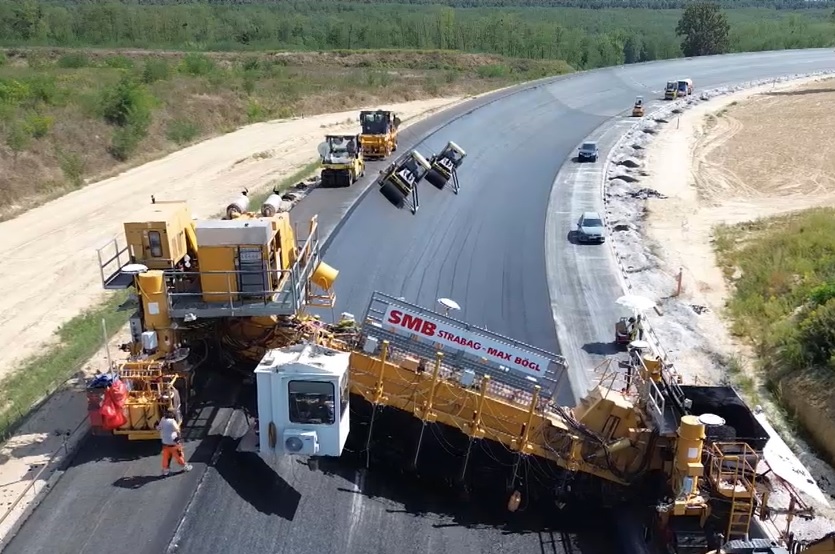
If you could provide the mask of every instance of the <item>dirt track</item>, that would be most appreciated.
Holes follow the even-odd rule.
[[[357,110],[352,111],[287,121],[259,123],[199,144],[82,189],[0,224],[0,282],[3,292],[0,296],[0,378],[19,366],[21,361],[55,338],[54,331],[63,323],[101,301],[106,293],[101,287],[96,249],[122,233],[122,222],[155,195],[159,199],[188,199],[196,216],[206,217],[221,211],[230,197],[245,187],[252,191],[296,172],[316,157],[316,147],[324,133],[355,130]],[[421,117],[462,100],[457,97],[396,104],[389,107],[404,119]]]

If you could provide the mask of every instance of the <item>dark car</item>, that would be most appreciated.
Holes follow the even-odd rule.
[[[605,231],[602,219],[598,213],[589,211],[584,213],[578,221],[576,235],[577,241],[581,243],[601,243],[605,242]]]
[[[581,162],[588,160],[595,162],[597,161],[599,152],[597,142],[592,141],[588,141],[583,143],[580,147],[578,153],[578,161]]]

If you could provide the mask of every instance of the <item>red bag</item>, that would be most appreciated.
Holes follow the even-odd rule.
[[[127,395],[127,388],[125,382],[119,379],[115,379],[112,384],[108,391],[111,393],[113,400],[118,408],[123,409]]]
[[[127,418],[123,411],[124,397],[122,397],[122,407],[114,399],[113,387],[109,387],[105,392],[104,399],[101,406],[100,411],[103,429],[108,430],[113,430],[119,428],[127,422]]]

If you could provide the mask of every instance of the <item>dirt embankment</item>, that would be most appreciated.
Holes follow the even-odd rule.
[[[251,123],[349,110],[356,107],[478,94],[524,80],[572,71],[565,62],[520,60],[497,56],[448,52],[387,51],[276,53],[190,53],[163,51],[35,49],[0,49],[0,187],[0,220],[11,217],[43,202],[207,138],[229,132]]]

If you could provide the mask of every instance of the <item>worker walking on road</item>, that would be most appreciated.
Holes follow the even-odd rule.
[[[176,419],[176,415],[173,410],[167,410],[164,416],[157,425],[162,443],[162,472],[163,476],[167,476],[170,471],[170,462],[173,456],[175,461],[183,467],[183,471],[189,471],[193,468],[191,464],[187,464],[184,457],[184,453],[181,441],[181,434],[180,427]]]

